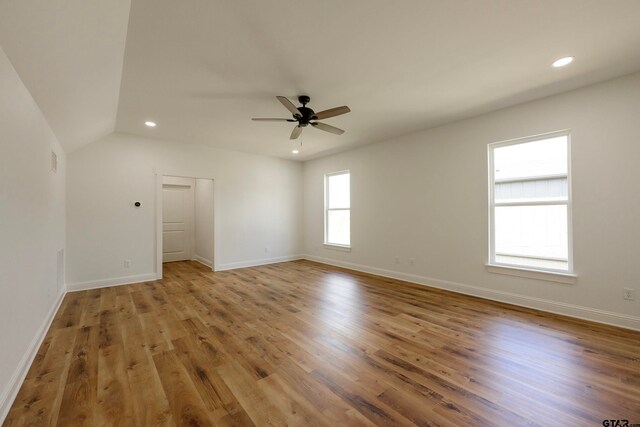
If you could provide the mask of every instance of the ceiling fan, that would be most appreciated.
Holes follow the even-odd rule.
[[[302,105],[302,107],[296,107],[290,100],[283,96],[275,97],[292,113],[293,119],[279,118],[251,118],[255,121],[275,121],[298,122],[291,134],[290,139],[297,139],[301,134],[304,128],[310,125],[315,128],[339,135],[343,134],[344,130],[338,128],[318,121],[347,113],[351,111],[349,107],[344,106],[333,108],[316,113],[311,109],[305,106],[310,102],[310,96],[299,96],[298,100]]]

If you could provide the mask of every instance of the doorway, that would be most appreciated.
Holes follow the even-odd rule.
[[[158,226],[161,232],[158,238],[158,248],[159,268],[157,272],[158,278],[161,278],[163,263],[187,260],[197,261],[207,266],[213,270],[214,262],[214,207],[213,180],[200,178],[172,176],[165,175],[160,177],[158,196]]]

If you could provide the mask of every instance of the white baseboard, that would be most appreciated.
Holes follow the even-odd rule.
[[[330,259],[309,255],[303,255],[304,259],[372,274],[463,294],[539,310],[543,311],[596,322],[640,331],[640,317],[623,314],[587,307],[564,303],[533,297],[454,282],[405,273]]]
[[[219,264],[215,266],[215,271],[222,271],[264,265],[285,262],[297,260],[305,258],[301,255],[289,255],[291,256],[286,256],[253,260],[231,263],[223,264]]]
[[[67,283],[67,290],[71,292],[94,289],[115,286],[117,286],[156,280],[156,273],[148,273],[144,274],[127,276],[91,281],[71,283]]]
[[[7,385],[0,395],[0,425],[2,425],[11,407],[15,400],[25,378],[41,345],[62,302],[67,291],[63,288],[56,301],[47,314],[42,325],[31,342],[27,350],[20,361]]]
[[[148,273],[144,274],[119,277],[92,281],[69,283],[66,284],[67,290],[71,292],[123,285],[158,280],[156,273]],[[303,255],[287,256],[246,261],[216,265],[213,271],[222,271],[255,266],[271,264],[302,259]],[[195,255],[193,260],[201,263],[211,268],[211,261],[199,256]]]
[[[208,267],[212,268],[213,264],[212,261],[198,255],[194,255],[193,260],[194,261],[196,261]]]

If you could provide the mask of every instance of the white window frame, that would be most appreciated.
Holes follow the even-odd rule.
[[[351,249],[351,245],[344,245],[336,243],[330,243],[328,240],[329,229],[328,216],[329,211],[351,211],[351,190],[350,193],[349,208],[329,208],[329,178],[333,176],[348,174],[350,175],[350,170],[344,170],[335,172],[324,174],[324,245],[329,248],[345,250],[349,251]],[[349,230],[350,234],[350,238],[349,240],[351,243],[351,225]],[[351,180],[348,181],[351,188]]]
[[[571,134],[569,129],[488,144],[489,216],[489,260],[487,267],[490,272],[533,278],[543,279],[565,283],[574,283],[576,275],[574,274],[573,253],[572,203],[571,166]],[[541,206],[544,205],[567,205],[568,260],[568,270],[567,270],[502,263],[496,261],[495,244],[495,208],[503,206]],[[536,176],[535,179],[567,178],[567,200],[549,201],[505,202],[495,202],[494,150],[497,148],[548,139],[561,136],[567,136],[567,173],[550,175]],[[498,183],[505,182],[525,181],[529,178],[525,178],[499,180]]]

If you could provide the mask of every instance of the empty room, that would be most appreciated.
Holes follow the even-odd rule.
[[[5,426],[626,426],[640,423],[640,0],[272,0],[0,0],[0,425]]]

